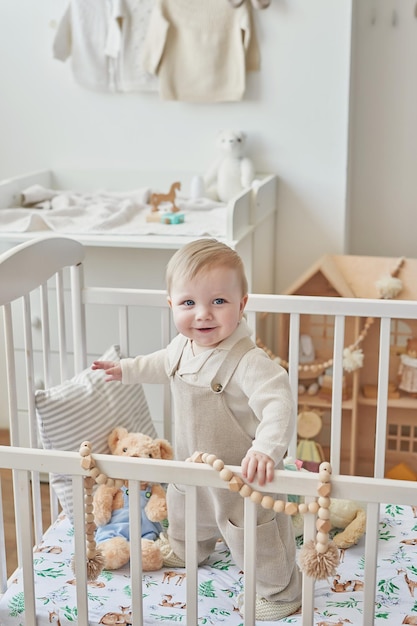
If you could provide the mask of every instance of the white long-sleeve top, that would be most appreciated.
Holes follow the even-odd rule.
[[[223,393],[228,408],[238,421],[242,428],[253,440],[252,448],[271,457],[277,465],[281,462],[287,450],[295,425],[295,410],[287,373],[277,362],[272,360],[262,349],[255,347],[243,356]],[[177,374],[194,385],[209,387],[214,375],[234,344],[242,338],[250,336],[250,331],[244,318],[234,333],[212,350],[207,350],[194,356],[189,339],[185,344]],[[122,380],[123,384],[144,383],[166,383],[169,379],[181,342],[186,341],[182,335],[178,335],[165,349],[146,355],[121,360]],[[195,411],[205,408],[196,406]]]
[[[149,29],[144,43],[142,56],[144,69],[159,76],[159,94],[163,99],[196,102],[238,101],[242,98],[246,85],[246,71],[258,70],[260,63],[258,46],[250,2],[244,2],[239,8],[234,8],[225,0],[156,0],[149,24]]]
[[[66,61],[71,55],[71,62],[74,79],[82,86],[93,90],[126,92],[135,91],[157,91],[157,78],[143,69],[140,57],[153,6],[154,0],[80,0],[70,0],[66,10],[59,23],[53,44],[53,54],[56,59]]]

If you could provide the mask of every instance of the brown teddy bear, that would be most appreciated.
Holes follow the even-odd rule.
[[[104,560],[104,569],[117,569],[129,562],[129,502],[128,489],[108,486],[102,483],[96,490],[93,501],[94,521],[97,527],[95,539]],[[164,488],[158,483],[141,483],[142,555],[142,565],[144,571],[154,571],[160,569],[163,563],[163,558],[159,547],[155,542],[162,530],[161,522],[167,518],[166,496]],[[112,455],[160,459],[173,459],[173,451],[169,442],[164,439],[154,439],[142,433],[129,433],[124,427],[118,427],[113,430],[108,439],[109,447]]]

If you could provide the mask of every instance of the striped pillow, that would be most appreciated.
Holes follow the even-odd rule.
[[[155,438],[157,434],[152,422],[142,385],[123,385],[119,382],[106,382],[102,371],[89,368],[61,384],[46,390],[38,390],[35,397],[37,417],[41,441],[44,448],[73,451],[78,451],[81,443],[86,440],[91,441],[93,453],[110,453],[107,442],[108,436],[115,427],[124,426],[129,432],[141,432]],[[61,474],[51,475],[51,484],[61,504],[63,511],[72,519],[73,508],[72,499],[72,484],[70,476]],[[103,360],[116,361],[120,359],[120,346],[113,346],[100,358]]]

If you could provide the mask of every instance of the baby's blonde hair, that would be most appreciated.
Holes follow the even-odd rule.
[[[166,273],[166,282],[168,294],[170,294],[175,280],[179,277],[184,280],[193,280],[201,271],[219,267],[225,267],[236,270],[240,278],[242,290],[242,297],[248,294],[248,284],[242,259],[237,252],[225,244],[213,239],[200,239],[189,243],[182,247],[172,256],[168,263]]]

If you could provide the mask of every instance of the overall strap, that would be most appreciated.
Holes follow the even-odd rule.
[[[223,392],[242,358],[248,351],[256,347],[252,340],[248,337],[244,337],[237,342],[226,355],[223,361],[220,365],[210,384],[211,389],[214,393],[218,394]]]

